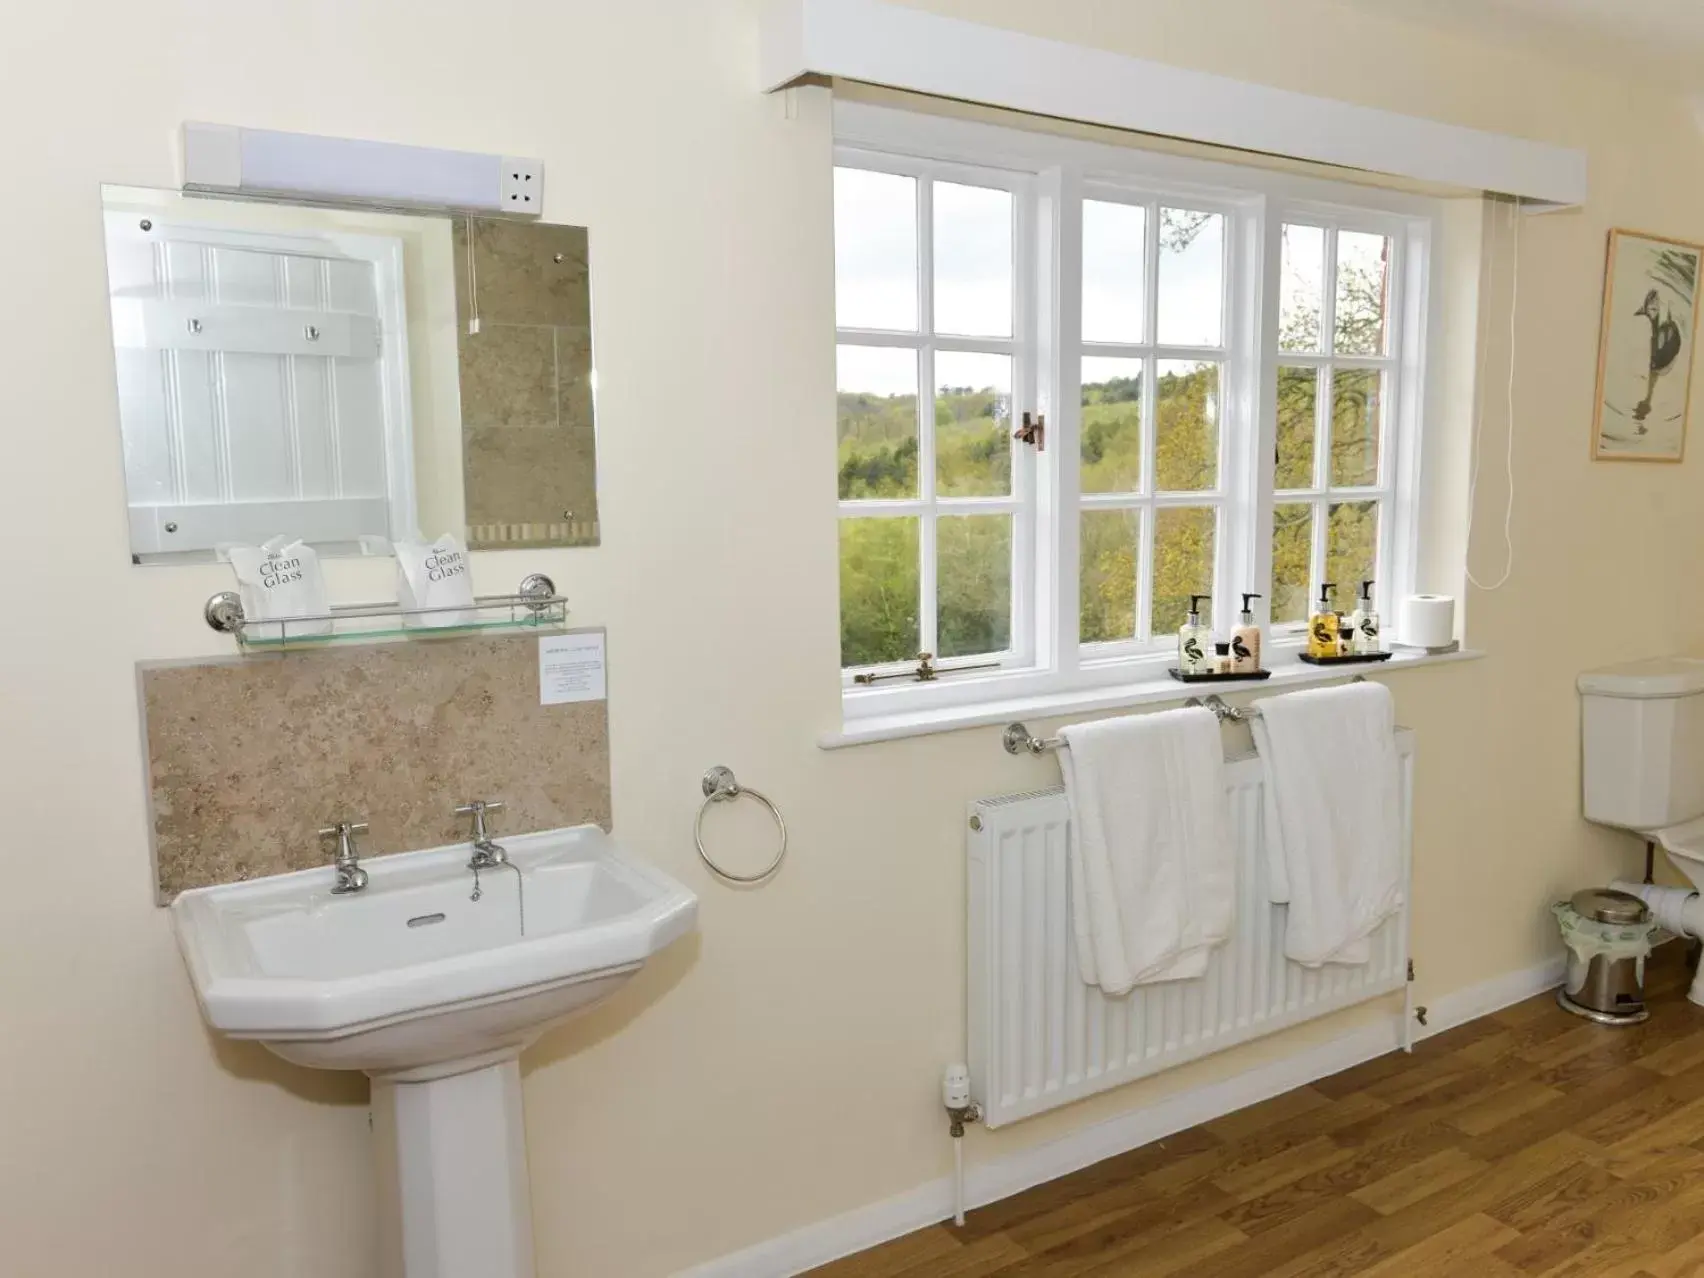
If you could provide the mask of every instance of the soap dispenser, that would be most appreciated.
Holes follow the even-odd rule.
[[[1340,655],[1339,618],[1332,597],[1336,588],[1336,583],[1326,582],[1321,585],[1320,598],[1309,620],[1308,656],[1318,659],[1330,659]]]
[[[1185,625],[1178,631],[1179,653],[1179,673],[1186,675],[1209,673],[1212,669],[1212,645],[1210,630],[1202,624],[1198,602],[1212,597],[1204,595],[1191,595],[1188,615]]]
[[[1254,593],[1243,593],[1242,598],[1242,608],[1238,625],[1232,635],[1232,645],[1233,669],[1235,673],[1251,674],[1261,670],[1261,630],[1255,620],[1250,604],[1252,599],[1264,597]]]
[[[1349,621],[1354,631],[1353,650],[1356,655],[1369,655],[1380,653],[1380,620],[1371,595],[1371,589],[1375,583],[1371,580],[1365,580],[1361,583],[1360,594],[1356,608]]]

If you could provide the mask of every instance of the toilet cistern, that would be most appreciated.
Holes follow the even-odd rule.
[[[1635,661],[1586,672],[1577,680],[1582,702],[1584,816],[1592,822],[1625,829],[1663,846],[1672,864],[1694,885],[1691,890],[1617,881],[1611,886],[1644,899],[1660,925],[1682,935],[1704,939],[1704,788],[1704,658],[1682,655]],[[1704,1006],[1704,971],[1687,994],[1691,1001]]]

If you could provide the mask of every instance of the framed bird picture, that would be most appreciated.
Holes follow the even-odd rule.
[[[1704,246],[1616,228],[1609,237],[1594,424],[1594,458],[1601,460],[1676,462],[1683,460],[1688,423],[1691,379],[1700,301],[1700,270]]]

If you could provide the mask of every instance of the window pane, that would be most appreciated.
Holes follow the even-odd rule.
[[[836,293],[837,324],[841,326],[915,331],[918,327],[917,284],[917,192],[914,178],[847,168],[834,169]]]
[[[1175,633],[1186,622],[1190,595],[1211,595],[1214,587],[1214,546],[1217,511],[1212,508],[1161,508],[1155,512],[1153,598],[1151,630],[1155,638]],[[1205,625],[1212,626],[1211,599],[1203,600],[1202,619]]]
[[[1361,232],[1343,231],[1338,234],[1335,326],[1336,352],[1343,354],[1381,355],[1386,353],[1387,302],[1390,241],[1387,237]]]
[[[1137,548],[1140,536],[1140,513],[1130,510],[1084,511],[1080,519],[1080,640],[1084,643],[1105,642],[1134,639],[1136,631]]]
[[[1158,342],[1173,345],[1216,346],[1222,344],[1222,319],[1224,248],[1224,218],[1221,214],[1167,208],[1161,209],[1159,243]]]
[[[933,243],[935,329],[939,332],[975,336],[1011,337],[1012,333],[1013,289],[1013,198],[1008,191],[940,182],[933,186]]]
[[[1282,228],[1281,272],[1279,307],[1279,345],[1282,350],[1315,351],[1320,350],[1321,312],[1324,289],[1324,228],[1285,224]]]
[[[837,350],[839,493],[840,499],[917,497],[918,493],[917,354],[910,350],[842,345]]]
[[[840,520],[841,657],[843,666],[860,666],[915,659],[920,646],[919,611],[919,520],[915,517],[896,518],[852,518]]]
[[[1081,491],[1088,493],[1131,492],[1140,489],[1142,477],[1141,405],[1143,360],[1086,357],[1081,361]]]
[[[1146,208],[1138,206],[1087,200],[1083,201],[1083,337],[1084,341],[1133,343],[1143,341]]]
[[[1366,501],[1334,504],[1329,507],[1326,580],[1338,583],[1337,598],[1345,613],[1353,608],[1352,600],[1359,594],[1359,582],[1377,577],[1378,501]]]
[[[1337,368],[1332,376],[1331,485],[1340,487],[1372,485],[1378,482],[1379,444],[1382,415],[1382,375],[1378,370]]]
[[[946,658],[1003,652],[1011,646],[1012,521],[1008,515],[942,516],[937,522],[938,588],[938,657]]]
[[[1277,373],[1277,425],[1275,485],[1277,489],[1307,489],[1314,487],[1314,461],[1318,372],[1312,368],[1280,367]]]
[[[1011,493],[1011,359],[1007,356],[942,351],[935,356],[937,493],[947,496],[997,496]]]
[[[1160,491],[1194,491],[1214,489],[1217,481],[1220,368],[1219,364],[1161,360],[1157,366],[1156,403],[1156,471]]]
[[[1310,578],[1313,514],[1313,506],[1307,503],[1278,504],[1274,509],[1273,554],[1273,571],[1270,591],[1272,624],[1306,623],[1310,601]]]

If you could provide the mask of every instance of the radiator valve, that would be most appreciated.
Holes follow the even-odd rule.
[[[970,1078],[967,1066],[961,1063],[955,1063],[946,1069],[943,1079],[943,1102],[950,1120],[950,1135],[956,1139],[964,1136],[965,1124],[980,1121],[982,1114],[981,1107],[971,1099]]]

